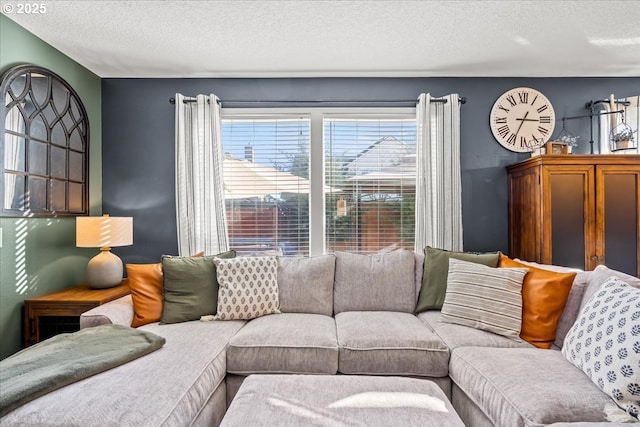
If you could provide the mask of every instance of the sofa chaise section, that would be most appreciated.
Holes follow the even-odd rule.
[[[3,417],[1,425],[40,426],[44,425],[93,426],[165,426],[188,425],[218,425],[226,409],[226,347],[229,340],[245,323],[241,321],[217,322],[193,322],[167,325],[149,324],[140,328],[164,337],[167,343],[156,351],[141,358],[47,394],[26,404]]]
[[[530,348],[508,348],[463,347],[452,350],[449,373],[454,384],[453,403],[456,408],[472,405],[479,407],[481,412],[474,411],[473,425],[483,425],[479,419],[480,413],[493,425],[506,427],[529,426],[540,426],[557,422],[598,422],[605,421],[604,407],[613,404],[612,400],[605,394],[586,376],[569,362],[565,358],[559,351]],[[465,421],[464,413],[460,414]]]

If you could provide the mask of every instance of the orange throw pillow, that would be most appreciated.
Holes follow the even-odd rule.
[[[127,276],[128,276],[134,310],[134,315],[131,326],[136,327],[146,324],[159,321],[161,317],[163,305],[163,275],[161,262],[154,264],[126,264]]]
[[[558,321],[563,312],[576,272],[559,273],[534,267],[517,262],[502,254],[498,266],[499,268],[525,267],[530,271],[524,278],[522,289],[523,306],[522,323],[520,337],[538,348],[549,349],[555,338]]]

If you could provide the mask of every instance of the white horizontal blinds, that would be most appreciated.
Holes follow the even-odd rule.
[[[295,116],[285,117],[237,117],[222,119],[222,136],[224,156],[224,182],[229,240],[229,246],[240,254],[255,254],[306,255],[309,251],[309,139],[310,123],[308,119]]]
[[[358,118],[338,117],[324,118],[325,174],[326,193],[325,201],[326,247],[328,251],[341,250],[364,253],[401,248],[412,249],[414,244],[415,210],[416,121],[414,117],[370,118],[362,115]]]

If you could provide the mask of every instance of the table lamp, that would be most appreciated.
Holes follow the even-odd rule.
[[[127,246],[133,243],[132,217],[112,217],[105,215],[101,217],[76,217],[76,247],[99,247],[101,252],[90,260],[87,267],[87,281],[90,287],[94,289],[110,288],[120,284],[123,278],[123,264],[121,259],[110,251],[111,247]]]

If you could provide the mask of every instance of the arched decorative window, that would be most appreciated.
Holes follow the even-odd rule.
[[[1,134],[0,147],[0,215],[12,217],[75,216],[88,214],[88,164],[89,126],[87,114],[80,97],[66,81],[52,71],[34,65],[21,65],[9,69],[3,76],[0,90],[4,100],[0,117]]]

